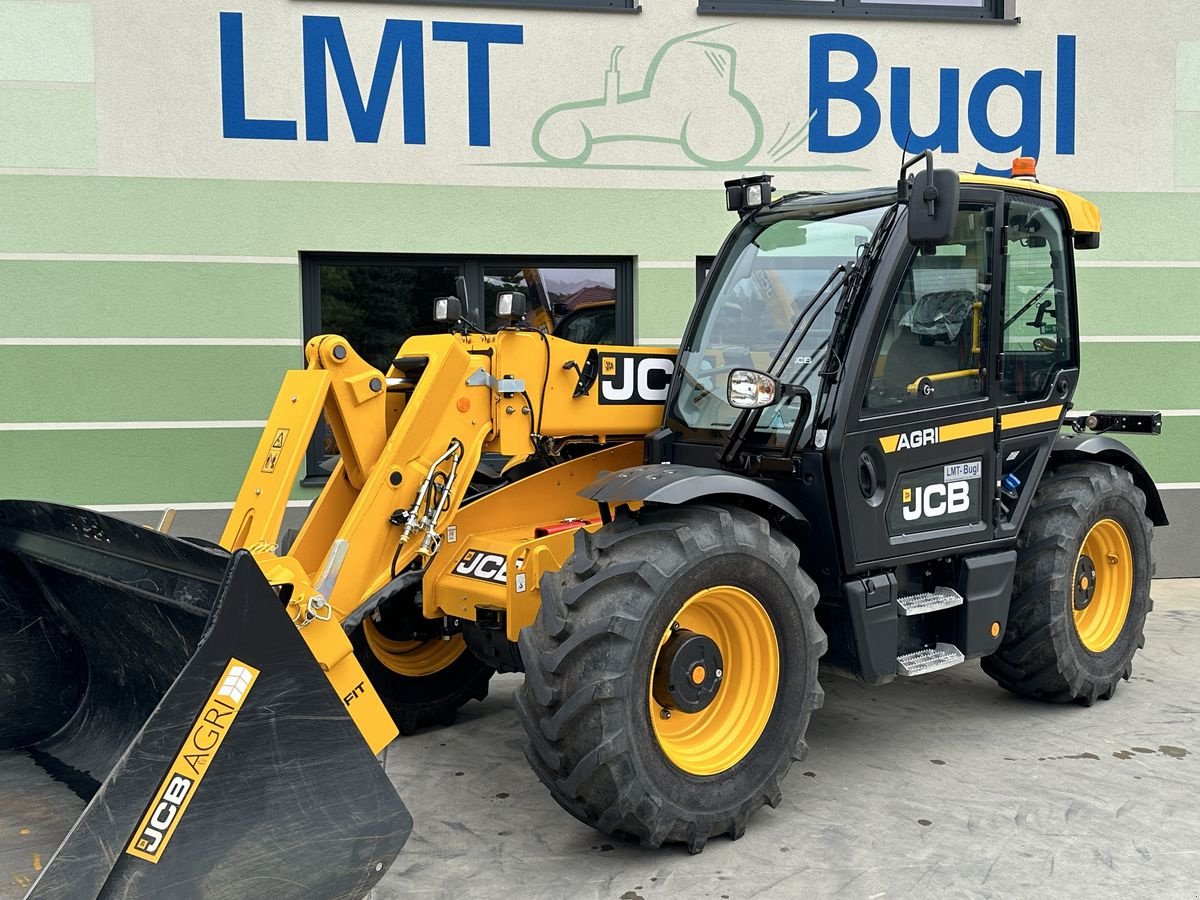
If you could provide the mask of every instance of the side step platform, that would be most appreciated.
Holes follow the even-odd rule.
[[[897,674],[911,678],[954,666],[965,661],[965,656],[955,645],[939,641],[934,648],[926,648],[897,657]]]
[[[944,587],[936,587],[932,592],[928,592],[898,597],[897,602],[900,608],[900,614],[904,616],[914,616],[960,606],[965,602],[963,598],[954,588]]]

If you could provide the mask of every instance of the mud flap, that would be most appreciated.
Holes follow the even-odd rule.
[[[8,501],[0,503],[0,678],[0,746],[22,752],[89,803],[26,895],[31,898],[360,898],[382,877],[412,830],[408,812],[250,554],[227,556],[84,510]]]

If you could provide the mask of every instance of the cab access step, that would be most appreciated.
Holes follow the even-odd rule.
[[[993,652],[1004,636],[1016,562],[1014,550],[968,556],[958,560],[930,561],[900,567],[894,571],[859,577],[843,583],[848,630],[855,636],[853,646],[833,644],[823,666],[849,673],[869,684],[882,684],[898,676],[911,677],[932,673]]]

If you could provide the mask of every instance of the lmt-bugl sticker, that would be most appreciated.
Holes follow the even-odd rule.
[[[192,726],[182,747],[172,763],[137,827],[126,850],[128,854],[153,863],[158,862],[244,703],[261,671],[234,658],[229,663]]]

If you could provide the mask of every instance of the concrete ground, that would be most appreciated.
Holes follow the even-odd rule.
[[[1087,709],[1021,700],[995,687],[974,662],[934,675],[872,688],[828,677],[825,707],[814,716],[808,737],[812,753],[787,776],[781,808],[760,810],[742,840],[714,839],[698,857],[678,847],[642,851],[586,828],[557,806],[523,761],[524,738],[512,707],[520,676],[497,676],[487,701],[466,706],[457,725],[400,739],[388,749],[387,770],[415,818],[414,835],[373,894],[375,900],[411,897],[644,900],[659,898],[837,897],[870,899],[915,897],[1200,898],[1200,706],[1197,673],[1200,656],[1200,580],[1155,582],[1145,650],[1136,657],[1133,679],[1110,701]],[[26,756],[0,756],[0,900],[21,897],[83,806],[76,800],[63,805],[54,785]]]
[[[679,847],[643,851],[595,832],[562,811],[532,774],[521,755],[524,738],[513,708],[520,676],[497,676],[488,700],[464,708],[458,725],[399,740],[388,750],[387,769],[416,819],[414,834],[373,895],[378,900],[406,897],[489,898],[653,898],[840,897],[852,898],[941,897],[1200,897],[1200,580],[1155,582],[1145,650],[1136,657],[1133,677],[1109,703],[1059,707],[1016,698],[997,688],[974,661],[942,673],[872,689],[829,676],[825,707],[811,720],[809,758],[791,768],[780,809],[759,811],[739,842],[716,838],[695,858]]]

